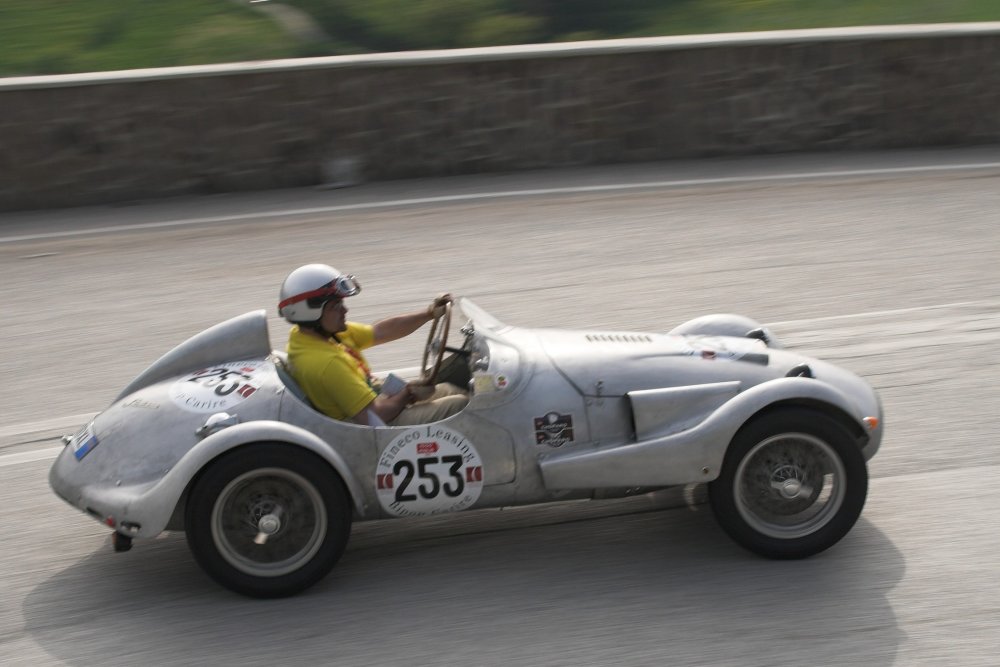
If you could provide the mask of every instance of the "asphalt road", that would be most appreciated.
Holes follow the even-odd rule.
[[[1000,151],[985,149],[707,161],[373,185],[344,190],[301,190],[0,216],[1,350],[0,513],[0,663],[15,665],[257,664],[416,665],[996,665],[1000,659],[1000,476],[1000,450],[993,426],[1000,411]],[[738,312],[768,323],[787,346],[839,363],[868,378],[882,394],[888,422],[883,450],[872,460],[869,500],[858,526],[834,549],[804,562],[770,562],[745,553],[720,533],[697,487],[686,491],[691,504],[677,508],[670,493],[605,503],[583,502],[356,525],[347,553],[329,577],[300,597],[266,602],[243,599],[214,586],[194,564],[181,534],[169,534],[122,554],[112,554],[107,530],[51,495],[45,477],[60,433],[72,432],[158,355],[208,325],[248,310],[267,308],[274,347],[282,347],[288,327],[274,316],[278,285],[291,268],[316,260],[359,275],[365,291],[351,301],[351,317],[362,320],[424,306],[438,292],[464,293],[510,324],[661,331],[708,312]],[[419,360],[420,335],[371,354],[376,367],[412,366]]]

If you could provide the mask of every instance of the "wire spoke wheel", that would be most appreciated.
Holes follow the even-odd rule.
[[[799,433],[790,433],[772,437],[756,445],[741,461],[734,478],[734,494],[738,511],[745,521],[761,534],[783,539],[800,537],[810,534],[830,521],[843,503],[846,491],[846,474],[843,463],[827,443],[811,435]]]
[[[220,584],[242,594],[255,597],[281,597],[295,594],[316,583],[326,575],[343,553],[350,533],[352,510],[343,482],[337,473],[318,455],[286,443],[257,443],[243,446],[228,452],[206,466],[192,487],[185,510],[185,528],[192,553],[205,571]]]
[[[266,468],[248,472],[231,481],[220,494],[214,505],[211,520],[213,541],[223,558],[240,571],[254,576],[269,577],[280,576],[295,570],[314,556],[325,537],[327,518],[321,495],[309,481],[294,472],[278,468]]]
[[[709,485],[709,495],[713,512],[720,525],[737,543],[758,554],[773,558],[804,558],[823,551],[839,541],[857,521],[866,500],[868,479],[866,464],[857,441],[845,424],[822,412],[806,408],[787,408],[767,413],[749,422],[736,435],[728,448],[719,477]]]

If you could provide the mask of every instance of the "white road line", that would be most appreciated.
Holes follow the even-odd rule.
[[[12,437],[32,433],[63,429],[77,430],[88,422],[94,417],[95,412],[66,416],[35,422],[16,424],[5,427],[0,427],[0,438]]]
[[[61,446],[4,455],[0,456],[0,468],[56,458],[55,457],[65,448]]]
[[[814,180],[818,179],[954,171],[968,171],[1000,168],[1000,162],[958,164],[824,171],[748,176],[652,181],[648,182],[486,192],[369,202],[318,207],[257,212],[100,227],[95,228],[0,237],[0,244],[154,229],[215,224],[266,218],[338,212],[491,199],[547,195],[621,191],[784,181]]]
[[[990,302],[984,301],[970,301],[966,302],[957,302],[899,309],[893,309],[845,314],[795,320],[790,320],[766,323],[770,327],[787,326],[809,324],[839,320],[872,317],[880,317],[943,309],[969,307],[981,307],[994,305]]]

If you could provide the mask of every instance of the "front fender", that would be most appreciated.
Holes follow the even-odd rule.
[[[89,506],[94,508],[102,515],[113,517],[117,525],[126,528],[122,532],[139,538],[156,536],[166,528],[172,514],[186,487],[204,466],[219,456],[240,446],[256,442],[280,442],[309,450],[327,461],[341,477],[359,513],[365,514],[364,495],[358,482],[341,454],[314,434],[292,425],[275,421],[253,421],[228,427],[207,437],[192,448],[156,483],[127,487],[85,487],[82,492]]]
[[[761,383],[733,397],[687,430],[633,443],[588,447],[550,454],[539,462],[546,487],[552,490],[663,486],[712,481],[719,475],[726,450],[738,430],[756,414],[774,404],[790,401],[803,401],[835,407],[861,424],[857,408],[845,394],[834,386],[810,378],[788,377]]]
[[[669,332],[672,335],[696,335],[725,336],[741,338],[751,337],[762,341],[770,348],[779,350],[782,346],[776,336],[768,329],[755,320],[744,316],[733,314],[711,314],[692,319],[676,327]]]

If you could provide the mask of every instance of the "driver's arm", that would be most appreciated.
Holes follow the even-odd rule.
[[[409,384],[404,389],[390,396],[380,394],[355,414],[350,420],[357,424],[369,425],[368,413],[370,409],[384,422],[388,423],[397,417],[413,399],[412,393]]]
[[[387,318],[379,321],[373,325],[374,337],[374,345],[393,341],[409,335],[434,318],[439,308],[452,301],[452,295],[444,294],[435,299],[433,303],[425,310]]]

